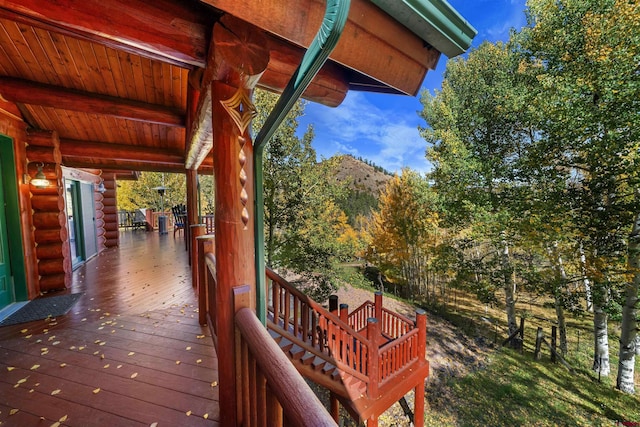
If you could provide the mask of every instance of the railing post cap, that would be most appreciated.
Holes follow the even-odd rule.
[[[350,306],[346,303],[340,303],[339,305],[340,309],[347,308]]]
[[[424,309],[418,308],[415,311],[416,315],[426,315],[426,311]]]
[[[369,317],[367,320],[368,323],[378,323],[378,319],[374,317]]]
[[[377,292],[376,290],[374,294],[377,295],[382,296],[383,294],[383,292],[378,290]]]

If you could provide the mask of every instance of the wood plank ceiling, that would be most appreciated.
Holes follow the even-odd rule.
[[[171,0],[61,0],[54,2],[38,0],[0,0],[0,97],[16,104],[30,127],[58,131],[65,166],[109,170],[144,170],[184,172],[187,99],[190,71],[204,68],[212,26],[226,12],[242,15],[248,10],[263,7],[263,2],[250,2],[239,9],[236,1],[219,1]],[[305,98],[335,106],[341,102],[349,88],[401,93],[414,93],[429,68],[435,67],[440,53],[424,45],[418,37],[402,32],[397,23],[366,0],[352,0],[358,13],[346,31],[353,36],[345,42],[338,62],[329,62],[305,94]],[[299,62],[308,41],[284,33],[289,23],[275,31],[268,29],[270,21],[258,20],[254,23],[267,29],[271,61],[259,85],[277,91],[282,90]],[[310,22],[308,32],[318,29],[322,6],[317,0],[292,2],[300,14],[308,14],[303,7],[309,7],[318,22]],[[291,21],[285,0],[268,0],[269,7],[286,23]],[[376,63],[366,58],[366,54],[374,57],[384,48],[384,66],[377,66],[384,78],[375,75],[375,69],[362,70],[361,64]],[[398,60],[408,65],[391,73],[388,66]],[[365,34],[369,45],[359,46],[358,38]],[[205,172],[211,172],[211,160],[200,168]],[[406,76],[409,64],[412,76]],[[385,36],[374,36],[381,30]]]

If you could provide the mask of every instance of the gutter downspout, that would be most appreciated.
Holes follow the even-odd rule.
[[[261,322],[266,325],[267,310],[266,305],[266,285],[264,235],[263,160],[264,148],[292,107],[319,71],[337,44],[342,33],[348,17],[350,0],[328,0],[324,18],[321,27],[304,55],[300,64],[292,76],[274,108],[269,115],[254,141],[254,180],[255,202],[255,237],[256,295],[256,313]]]

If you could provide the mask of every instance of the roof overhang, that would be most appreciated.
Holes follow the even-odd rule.
[[[445,0],[370,0],[375,4],[429,44],[450,58],[462,54],[470,47],[472,39],[477,35],[477,31]]]

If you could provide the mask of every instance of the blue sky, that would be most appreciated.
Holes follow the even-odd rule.
[[[331,108],[314,103],[308,103],[300,123],[299,132],[304,131],[309,123],[313,124],[316,134],[313,145],[319,156],[327,158],[337,154],[350,154],[368,159],[392,172],[398,171],[405,166],[421,172],[427,172],[430,167],[425,157],[426,142],[419,135],[418,126],[424,126],[425,122],[417,114],[422,108],[419,97],[375,94],[351,91],[339,107]],[[479,31],[471,46],[477,46],[483,41],[507,41],[511,27],[518,29],[527,23],[524,14],[525,0],[449,0],[449,3]],[[437,69],[428,73],[421,88],[432,91],[441,87],[442,79],[448,57],[443,55],[440,60]]]

